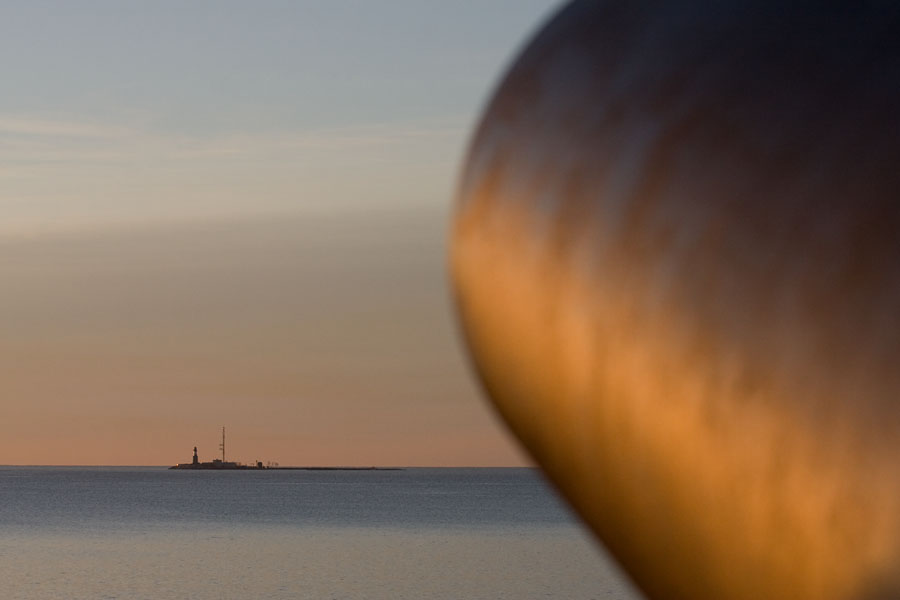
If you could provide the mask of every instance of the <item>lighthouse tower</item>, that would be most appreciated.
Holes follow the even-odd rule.
[[[192,464],[194,465],[198,465],[199,461],[197,451],[197,447],[195,446],[193,450],[193,455]]]

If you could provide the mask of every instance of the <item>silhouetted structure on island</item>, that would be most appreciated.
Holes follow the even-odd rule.
[[[222,427],[222,440],[219,446],[222,454],[221,459],[217,458],[209,462],[199,462],[197,446],[193,448],[192,463],[179,463],[168,468],[183,470],[296,470],[319,471],[380,471],[384,470],[389,471],[402,470],[401,468],[393,467],[331,467],[317,466],[295,467],[282,467],[275,463],[264,464],[258,460],[255,465],[245,465],[239,462],[227,462],[225,454],[225,428]]]
[[[266,469],[262,462],[257,461],[255,465],[244,465],[238,462],[228,462],[225,458],[225,429],[223,426],[222,431],[222,440],[220,444],[220,449],[222,453],[221,459],[217,458],[209,462],[200,462],[198,456],[198,451],[196,445],[193,450],[193,457],[191,463],[179,463],[169,468],[172,469],[220,469],[225,470],[248,469]]]

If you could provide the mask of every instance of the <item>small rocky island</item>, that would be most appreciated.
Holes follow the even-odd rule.
[[[258,461],[255,465],[247,465],[237,462],[231,462],[224,460],[224,450],[222,459],[214,459],[209,462],[200,462],[198,456],[196,445],[193,451],[193,458],[191,463],[179,463],[169,468],[172,469],[211,469],[228,470],[251,469],[257,470],[270,468]]]
[[[225,459],[225,428],[222,427],[222,440],[219,447],[222,453],[221,459],[217,458],[209,462],[199,462],[197,446],[193,447],[193,457],[191,463],[179,463],[168,468],[182,470],[298,470],[321,471],[353,471],[386,470],[390,471],[403,469],[394,467],[316,467],[312,466],[302,467],[283,467],[275,465],[264,465],[261,461],[257,461],[255,465],[246,465],[239,462],[230,462]]]

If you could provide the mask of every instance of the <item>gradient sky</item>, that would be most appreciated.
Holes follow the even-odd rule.
[[[215,2],[31,2],[0,5],[0,243],[0,464],[106,464],[159,465],[189,460],[194,444],[205,461],[216,452],[220,426],[228,427],[229,459],[329,465],[518,465],[526,461],[479,396],[456,335],[445,272],[445,241],[455,182],[470,131],[501,71],[527,37],[558,3],[545,0],[446,2],[409,1]]]

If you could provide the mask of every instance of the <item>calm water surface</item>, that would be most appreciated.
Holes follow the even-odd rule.
[[[538,472],[530,469],[410,469],[399,471],[173,471],[157,468],[62,468],[0,467],[0,581],[3,598],[42,599],[322,599],[633,599],[638,597],[543,482]]]

